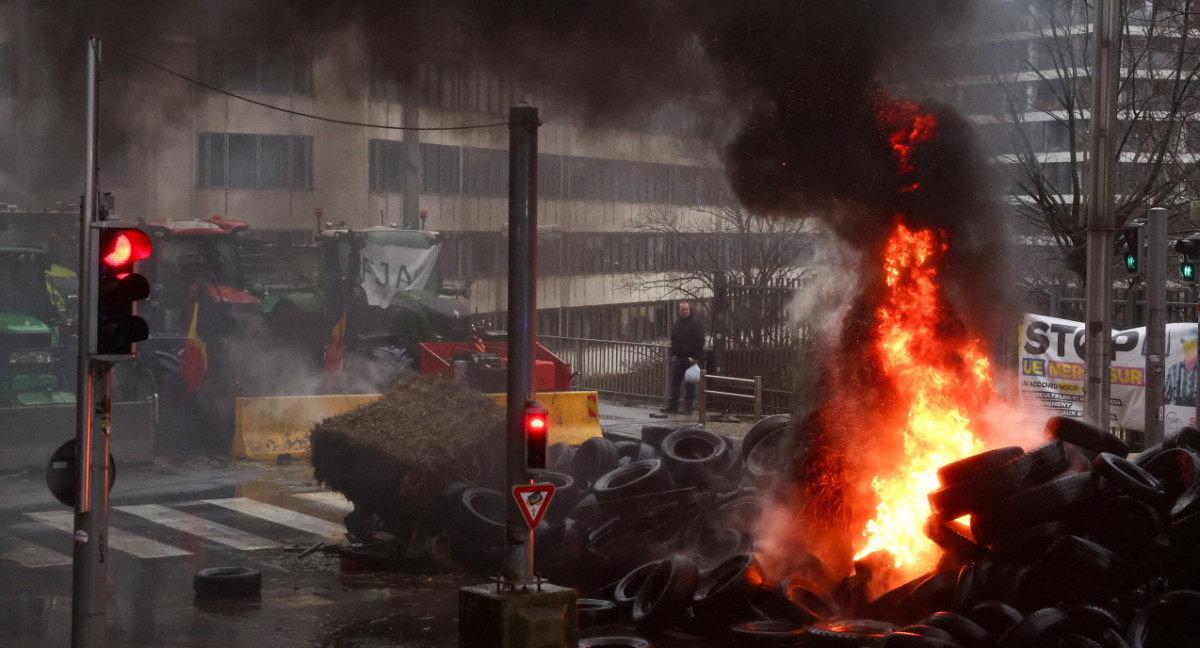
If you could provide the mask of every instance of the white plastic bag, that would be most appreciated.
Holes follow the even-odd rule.
[[[698,364],[693,364],[686,370],[684,378],[686,383],[695,384],[700,382],[701,372]]]

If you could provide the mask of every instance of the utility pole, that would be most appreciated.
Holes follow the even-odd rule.
[[[1096,4],[1094,65],[1092,70],[1091,137],[1089,156],[1089,187],[1087,209],[1086,355],[1085,416],[1088,421],[1107,430],[1110,426],[1109,407],[1110,396],[1111,334],[1111,261],[1114,239],[1113,189],[1115,182],[1115,145],[1116,101],[1119,76],[1120,10],[1118,0],[1098,0]]]
[[[1145,392],[1144,447],[1149,447],[1162,441],[1164,437],[1164,397],[1166,338],[1166,266],[1167,244],[1167,209],[1153,207],[1149,212],[1147,226],[1147,258],[1146,283],[1147,317],[1146,324],[1146,371]]]
[[[92,36],[88,38],[87,57],[86,176],[79,236],[80,250],[78,319],[79,343],[78,355],[76,448],[79,472],[74,521],[72,613],[72,647],[77,648],[104,647],[107,593],[108,467],[108,419],[103,415],[109,404],[107,387],[98,404],[93,401],[94,380],[99,376],[106,387],[106,371],[98,368],[90,359],[90,335],[93,330],[93,307],[98,299],[97,286],[93,276],[98,254],[94,249],[91,223],[99,220],[97,181],[98,66],[101,46],[98,37]],[[96,413],[100,414],[103,422],[99,431],[96,425]]]

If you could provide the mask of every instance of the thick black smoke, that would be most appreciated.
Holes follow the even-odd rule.
[[[179,0],[167,3],[148,0],[51,0],[29,4],[26,17],[44,44],[43,91],[59,105],[49,131],[82,136],[83,40],[93,33],[187,71],[192,62],[171,43],[201,42],[214,36],[247,37],[270,41],[309,39],[317,56],[342,61],[345,41],[331,36],[350,33],[365,50],[370,64],[392,69],[399,78],[413,80],[417,62],[446,58],[485,68],[548,90],[542,108],[546,118],[579,117],[598,125],[634,125],[663,104],[688,105],[710,119],[709,130],[723,148],[729,181],[738,199],[754,213],[776,217],[819,217],[848,242],[868,252],[876,251],[898,211],[913,225],[937,226],[951,234],[950,287],[965,295],[999,295],[1004,231],[990,197],[995,195],[969,125],[942,106],[922,106],[941,115],[938,140],[914,153],[922,191],[898,193],[894,158],[878,119],[884,79],[904,78],[907,53],[966,25],[978,0],[743,0],[735,3],[706,0],[363,0],[344,2],[309,0]],[[122,120],[139,96],[120,93],[121,77],[161,74],[111,51],[106,56],[106,111],[117,133],[145,126],[137,120]],[[176,105],[164,103],[160,120],[187,128],[189,93]],[[366,70],[345,70],[347,79],[362,79],[348,94],[365,93]],[[81,177],[62,172],[61,159],[45,168],[56,177]],[[988,256],[989,273],[975,272],[977,256]],[[345,62],[347,68],[365,64],[356,58]]]

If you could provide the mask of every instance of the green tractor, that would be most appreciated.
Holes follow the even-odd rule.
[[[0,248],[0,352],[3,358],[3,372],[0,376],[0,406],[6,408],[42,405],[75,403],[74,386],[69,378],[75,374],[76,349],[72,346],[64,347],[64,336],[74,336],[73,332],[68,333],[65,307],[58,292],[49,281],[51,265],[45,252],[35,248]]]

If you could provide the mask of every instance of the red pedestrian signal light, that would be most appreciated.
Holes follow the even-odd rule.
[[[134,272],[134,264],[149,257],[153,248],[149,235],[135,228],[99,226],[97,230],[99,263],[96,272],[96,299],[91,309],[93,329],[90,348],[91,353],[112,360],[128,359],[133,353],[133,344],[149,338],[149,329],[144,319],[136,315],[135,302],[147,298],[151,291],[146,277]]]
[[[547,441],[548,435],[548,411],[542,407],[539,401],[528,401],[525,408],[524,425],[526,452],[526,469],[542,470],[546,468]]]

